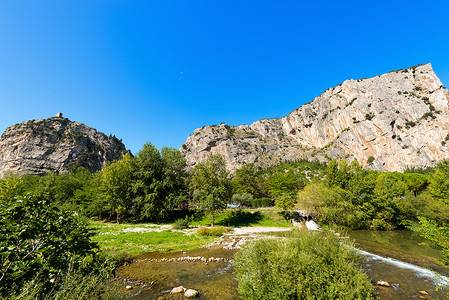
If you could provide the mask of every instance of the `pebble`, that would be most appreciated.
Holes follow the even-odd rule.
[[[178,286],[178,287],[173,288],[170,293],[170,294],[174,294],[184,292],[185,290],[186,289],[182,286]]]
[[[425,295],[429,295],[428,292],[424,291],[419,291],[420,294]]]
[[[197,296],[198,295],[198,291],[197,291],[193,289],[187,289],[184,294],[185,297],[189,298],[193,298]]]
[[[208,258],[197,256],[199,257],[195,257],[185,256],[187,257],[169,258],[155,259],[151,259],[135,260],[135,262],[183,262],[181,261],[190,262],[205,262],[203,263],[212,262],[227,262],[231,261],[231,259],[223,258],[218,258],[212,257]]]
[[[377,285],[382,286],[390,287],[390,284],[388,282],[384,281],[377,281]]]

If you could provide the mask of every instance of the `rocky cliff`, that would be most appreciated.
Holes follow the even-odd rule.
[[[35,174],[40,175],[50,172],[61,173],[68,172],[71,167],[83,167],[92,172],[101,169],[107,161],[117,160],[128,152],[122,142],[116,138],[102,133],[81,123],[68,120],[58,113],[58,117],[28,121],[8,127],[0,138],[0,179],[8,174],[17,175]]]
[[[264,166],[282,161],[304,158],[325,160],[330,158],[356,160],[372,169],[392,171],[402,171],[408,167],[425,167],[449,156],[449,93],[434,72],[430,63],[402,70],[394,71],[367,79],[347,80],[338,86],[327,90],[311,102],[300,107],[281,119],[266,119],[255,122],[249,126],[245,125],[234,127],[223,124],[216,126],[205,126],[194,131],[193,135],[189,136],[180,150],[187,160],[190,167],[205,159],[209,153],[220,153],[225,157],[230,170],[235,170],[250,162]]]

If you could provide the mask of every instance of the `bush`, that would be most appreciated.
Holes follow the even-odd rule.
[[[190,224],[193,220],[193,216],[190,216],[186,215],[184,219],[181,218],[175,221],[174,225],[173,223],[173,228],[177,230],[179,230],[183,229],[188,228]]]
[[[270,207],[274,206],[274,201],[270,198],[260,198],[256,199],[253,199],[252,204],[253,207]]]
[[[1,226],[0,235],[0,296],[22,289],[25,283],[35,279],[42,285],[42,293],[58,290],[63,275],[70,270],[80,275],[87,274],[99,269],[101,262],[97,254],[98,246],[90,240],[92,234],[87,230],[87,225],[80,221],[75,213],[61,211],[46,200],[32,197],[22,197],[9,204],[0,205],[0,222]]]
[[[357,257],[351,248],[340,243],[340,240],[331,234],[315,234],[303,231],[293,238],[285,240],[271,239],[262,239],[245,245],[241,251],[236,254],[234,264],[237,273],[238,289],[243,299],[372,299],[373,289],[369,279],[356,265]]]
[[[201,236],[206,236],[204,235],[211,236],[221,236],[229,231],[228,230],[226,227],[217,226],[213,227],[206,227],[202,226],[197,230],[197,234]]]
[[[368,165],[369,164],[372,164],[374,162],[375,158],[374,156],[369,156],[367,160]]]
[[[243,205],[247,206],[251,206],[251,203],[253,199],[253,195],[248,193],[237,193],[232,195],[232,202],[235,204],[239,204],[243,206]]]
[[[49,293],[45,293],[45,298],[42,298],[41,294],[44,294],[45,288],[44,284],[38,280],[32,280],[28,282],[18,291],[13,291],[8,295],[8,299],[13,300],[33,300],[37,299],[54,300],[58,300],[62,299],[67,300],[92,299],[101,300],[118,300],[130,298],[123,289],[123,286],[119,284],[114,284],[109,281],[110,272],[107,268],[98,273],[97,272],[83,276],[72,272],[65,274],[61,279],[61,287],[57,290],[53,290]]]

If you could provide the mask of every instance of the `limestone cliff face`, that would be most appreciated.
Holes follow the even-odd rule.
[[[48,119],[41,119],[20,123],[7,128],[0,139],[0,179],[8,174],[17,175],[35,174],[40,175],[50,172],[61,173],[68,172],[71,167],[83,167],[92,172],[100,170],[106,162],[119,159],[127,152],[123,143],[115,137],[108,136],[79,122],[74,122],[62,117],[55,117]]]
[[[421,167],[430,166],[441,159],[449,158],[449,93],[434,72],[430,64],[395,71],[368,79],[347,80],[336,87],[329,89],[309,103],[302,106],[281,119],[267,119],[258,121],[248,126],[231,127],[224,124],[196,129],[180,150],[187,159],[190,167],[203,160],[210,153],[220,153],[225,156],[230,170],[236,170],[248,162],[263,165],[300,158],[319,159],[338,158],[355,159],[372,169],[392,171],[402,171],[408,167]],[[368,165],[369,157],[374,160]]]

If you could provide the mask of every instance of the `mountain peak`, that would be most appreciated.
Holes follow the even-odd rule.
[[[128,152],[122,142],[113,136],[108,136],[79,122],[71,121],[58,113],[55,117],[22,122],[8,127],[0,138],[0,178],[6,175],[25,175],[30,174],[41,175],[49,172],[62,173],[68,172],[72,167],[83,167],[92,172],[100,170],[106,162],[116,160],[122,157],[124,153]]]
[[[425,167],[449,156],[448,148],[446,142],[449,138],[449,94],[433,70],[432,65],[428,63],[379,75],[369,78],[347,80],[335,87],[327,89],[324,93],[280,119],[266,119],[257,121],[248,126],[229,127],[225,129],[205,127],[195,130],[194,134],[188,137],[181,150],[191,167],[204,160],[208,153],[220,153],[226,158],[229,170],[235,170],[248,163],[254,163],[263,166],[285,161],[303,158],[324,160],[332,158],[339,159],[357,160],[371,169],[394,171],[402,171],[408,167]]]

